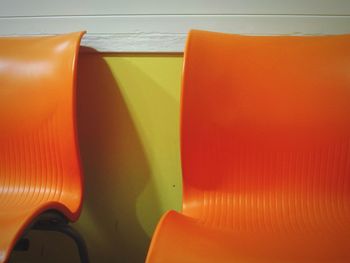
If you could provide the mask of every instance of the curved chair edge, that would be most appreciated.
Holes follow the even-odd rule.
[[[164,237],[166,238],[169,236],[163,234],[165,230],[171,230],[166,232],[170,233],[174,231],[171,231],[183,225],[195,225],[197,220],[178,212],[174,210],[170,210],[163,215],[160,220],[157,226],[153,235],[151,243],[147,254],[146,263],[154,263],[167,262],[160,259],[159,258],[157,251],[163,249],[159,249],[159,244],[167,243],[167,240],[159,240]]]
[[[73,109],[74,107],[73,124],[74,133],[75,141],[74,139],[75,144],[74,146],[76,150],[77,154],[78,163],[79,169],[81,175],[83,174],[82,162],[80,153],[79,142],[78,134],[77,107],[77,74],[78,68],[77,70],[78,62],[78,55],[80,47],[81,40],[84,35],[87,31],[81,31],[77,32],[74,32],[69,34],[78,35],[76,36],[77,38],[75,44],[75,48],[73,62],[73,81],[72,85],[73,89]],[[81,191],[80,200],[81,200],[76,213],[74,213],[75,217],[72,221],[76,221],[79,217],[80,216],[83,203],[84,183],[84,179],[82,175],[81,177],[80,175]]]
[[[164,214],[163,215],[159,221],[153,234],[152,238],[148,251],[146,259],[146,263],[152,263],[153,261],[152,262],[153,253],[154,253],[158,238],[160,234],[161,229],[164,227],[165,221],[166,221],[168,217],[177,212],[173,210],[169,210],[171,211],[168,211]]]

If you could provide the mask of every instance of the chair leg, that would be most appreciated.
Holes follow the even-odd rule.
[[[29,240],[25,237],[28,233],[28,232],[32,230],[49,231],[59,232],[64,234],[68,236],[73,239],[78,249],[81,263],[89,263],[88,250],[85,242],[82,236],[73,228],[69,224],[69,222],[65,216],[58,212],[53,210],[50,210],[43,213],[36,218],[25,230],[21,239],[17,243],[14,248],[14,250],[19,251],[24,251],[28,250],[29,246]]]
[[[39,222],[34,225],[32,229],[39,230],[60,232],[67,235],[68,236],[73,239],[78,249],[81,263],[89,263],[89,260],[87,247],[85,242],[81,235],[80,235],[78,231],[77,231],[66,223],[53,223],[43,222]]]

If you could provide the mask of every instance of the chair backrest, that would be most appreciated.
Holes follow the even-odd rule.
[[[182,101],[181,126],[181,149],[184,187],[183,206],[184,213],[199,218],[208,223],[244,230],[255,225],[265,228],[283,224],[298,228],[299,224],[320,225],[324,226],[330,223],[349,224],[341,215],[350,215],[350,61],[350,35],[326,36],[246,36],[198,31],[191,31],[185,54]]]
[[[78,150],[76,128],[75,103],[76,65],[79,45],[83,32],[62,35],[42,37],[4,37],[0,39],[0,185],[2,197],[9,200],[8,207],[12,204],[31,205],[39,204],[43,202],[56,202],[66,209],[68,217],[73,221],[79,215],[82,197],[82,178]]]

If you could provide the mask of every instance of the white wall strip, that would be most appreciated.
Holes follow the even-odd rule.
[[[36,0],[0,0],[0,36],[27,35],[49,35],[84,30],[88,32],[83,40],[83,44],[99,51],[110,52],[182,52],[187,32],[191,29],[199,29],[240,34],[267,35],[350,34],[350,0],[244,0],[215,0],[174,0],[147,0],[64,0],[58,1]]]
[[[350,0],[214,0],[148,0],[62,0],[58,1],[42,0],[0,0],[0,17],[37,16],[55,16],[70,15],[74,16],[81,15],[189,15],[194,14],[201,15],[210,14],[214,15],[251,14],[264,14],[313,15],[350,15]]]

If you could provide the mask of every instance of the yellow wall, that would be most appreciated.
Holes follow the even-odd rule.
[[[154,228],[162,214],[167,210],[181,208],[181,175],[179,149],[179,99],[181,83],[182,55],[118,55],[114,54],[82,53],[79,59],[78,86],[78,113],[79,135],[85,179],[86,192],[82,216],[75,226],[86,239],[92,262],[115,262],[132,263],[143,262],[145,257]],[[78,262],[77,252],[72,242],[64,236],[54,233],[36,233],[32,232],[33,241],[30,253],[18,253],[13,257],[19,262]]]

